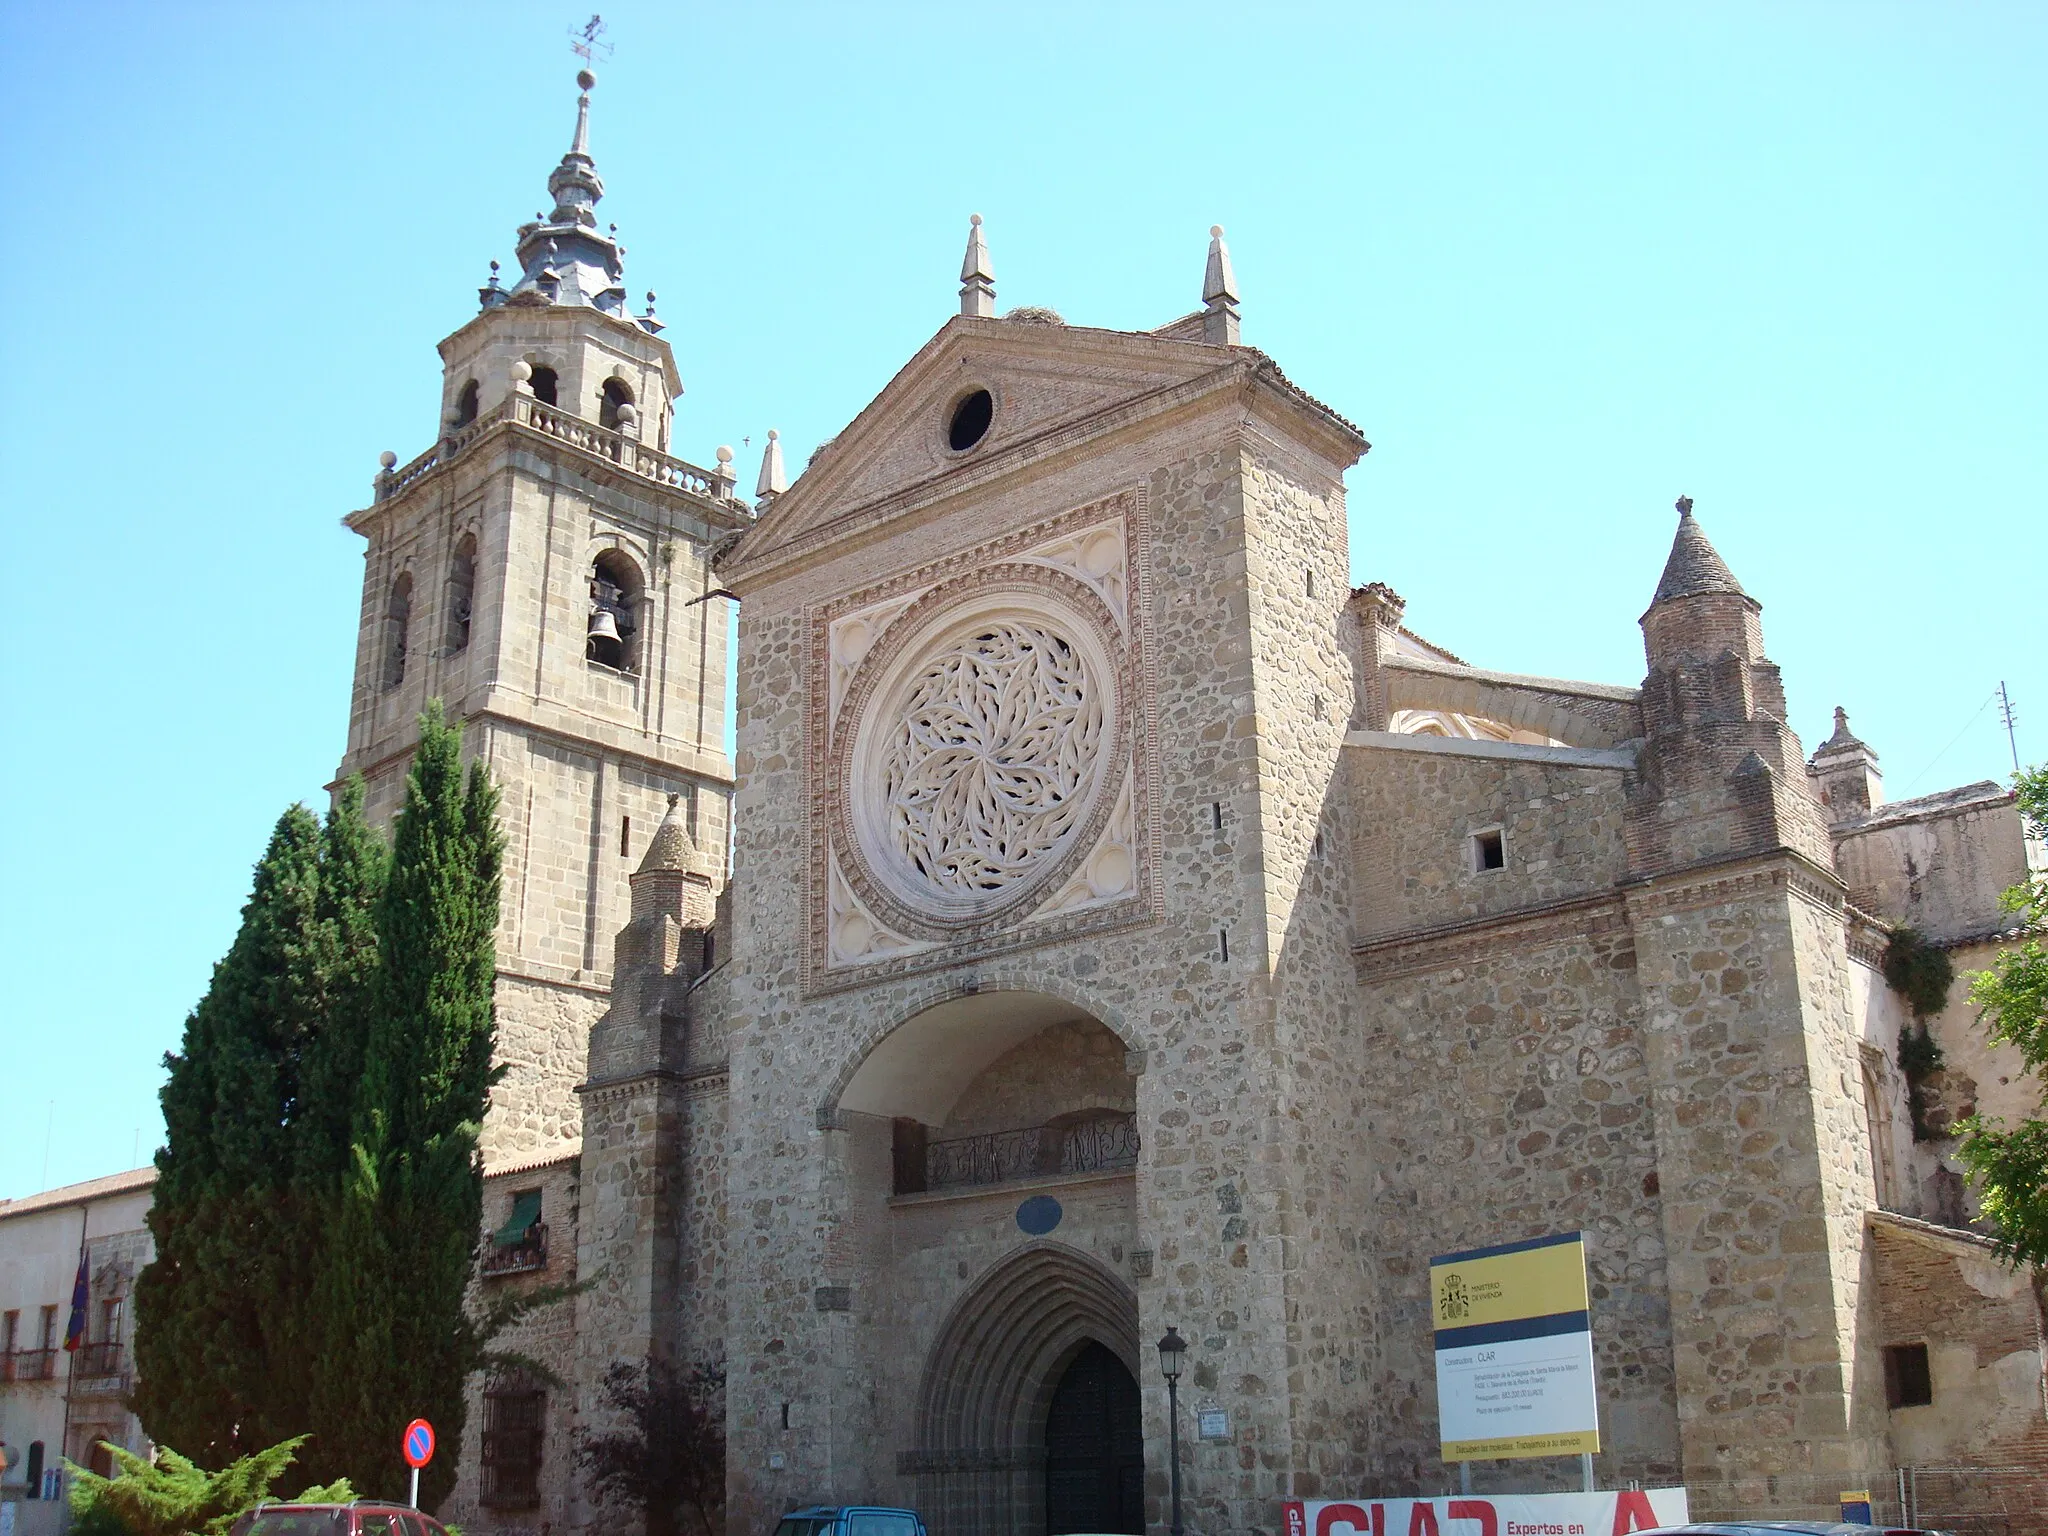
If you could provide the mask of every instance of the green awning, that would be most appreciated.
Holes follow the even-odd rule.
[[[539,1222],[542,1205],[542,1192],[535,1190],[515,1194],[510,1220],[494,1234],[494,1241],[500,1246],[513,1246],[523,1241],[532,1227]]]

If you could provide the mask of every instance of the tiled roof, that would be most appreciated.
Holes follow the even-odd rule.
[[[60,1208],[151,1188],[157,1179],[157,1169],[153,1165],[53,1189],[11,1200],[0,1200],[0,1220],[37,1211]]]

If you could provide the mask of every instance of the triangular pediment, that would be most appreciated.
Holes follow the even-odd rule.
[[[864,530],[936,498],[1008,473],[1049,446],[1087,437],[1091,421],[1107,431],[1154,404],[1163,410],[1180,394],[1213,378],[1219,386],[1242,366],[1243,349],[1130,333],[1032,322],[961,317],[948,322],[839,436],[822,447],[799,479],[781,495],[721,565],[728,579],[742,579],[786,558],[833,542],[838,531]],[[986,388],[994,399],[994,415],[986,435],[967,452],[952,451],[946,436],[952,410],[965,395]]]

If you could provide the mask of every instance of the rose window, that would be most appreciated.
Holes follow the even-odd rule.
[[[845,875],[861,901],[892,929],[931,938],[955,935],[1031,907],[1075,860],[1091,849],[1112,806],[1103,786],[1128,750],[1120,720],[1122,681],[1114,620],[1089,588],[1043,568],[995,567],[934,593],[892,623],[854,665],[835,771]]]
[[[909,685],[898,722],[877,763],[891,852],[939,891],[972,896],[1000,892],[1059,847],[1086,809],[1105,728],[1104,702],[1073,642],[1045,625],[1005,620],[976,626],[923,664]]]

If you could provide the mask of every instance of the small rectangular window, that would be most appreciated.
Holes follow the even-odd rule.
[[[1219,929],[1219,945],[1220,961],[1227,963],[1229,959],[1228,933],[1227,928]]]
[[[1223,809],[1220,802],[1212,802],[1212,817],[1214,830],[1221,832],[1223,826]]]
[[[1472,870],[1480,873],[1505,869],[1504,833],[1498,827],[1474,833],[1471,838]]]
[[[621,823],[619,854],[622,859],[629,857],[630,845],[631,823],[630,816],[622,816]]]
[[[1315,594],[1315,574],[1312,568],[1305,571],[1306,582],[1306,595],[1313,600]]]
[[[39,1348],[45,1350],[53,1349],[56,1344],[57,1316],[58,1309],[55,1305],[47,1305],[42,1308],[40,1327],[40,1339]]]
[[[1887,1347],[1884,1352],[1884,1364],[1887,1406],[1893,1409],[1931,1404],[1933,1395],[1927,1345],[1923,1342]]]

